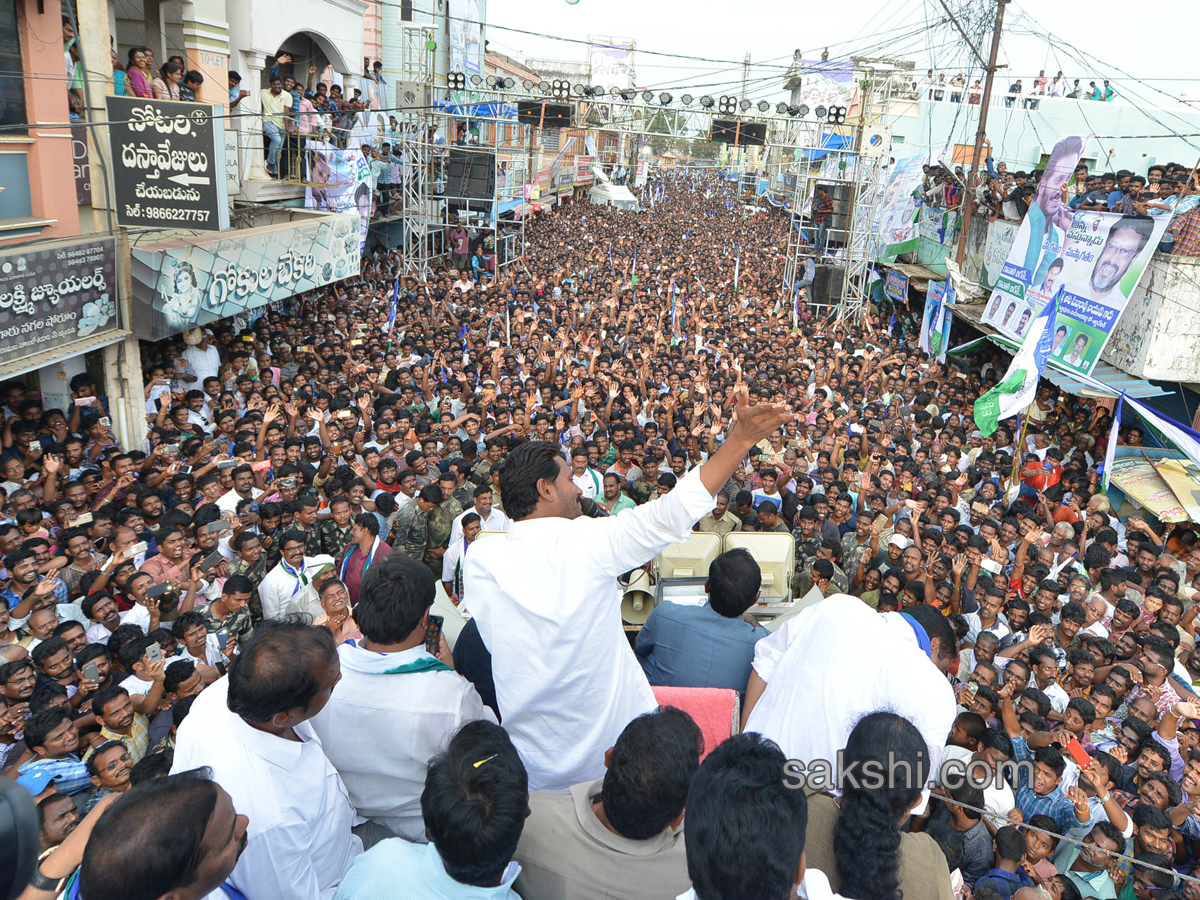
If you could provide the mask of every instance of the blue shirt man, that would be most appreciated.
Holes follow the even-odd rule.
[[[638,635],[634,650],[651,685],[728,688],[744,693],[750,674],[755,642],[770,635],[763,626],[751,624],[741,617],[756,602],[761,582],[761,570],[748,551],[739,548],[722,554],[711,563],[706,584],[709,601],[699,606],[665,603],[655,609]]]

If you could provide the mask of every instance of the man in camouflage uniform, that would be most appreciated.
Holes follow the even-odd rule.
[[[793,531],[795,542],[795,561],[792,585],[793,598],[800,599],[811,585],[809,571],[820,547],[821,541],[816,511],[810,506],[800,507],[796,517],[796,527]]]
[[[872,543],[872,520],[870,516],[862,514],[857,519],[854,531],[846,533],[842,538],[842,567],[848,578],[852,580],[856,577],[861,560],[865,557],[870,558]]]
[[[309,535],[306,544],[305,555],[312,556],[326,554],[336,559],[347,544],[353,540],[350,529],[350,524],[352,517],[352,505],[347,497],[339,495],[330,501],[330,518],[319,521]]]
[[[491,473],[493,469],[498,467],[502,461],[504,444],[500,439],[494,438],[487,443],[485,452],[472,470],[469,480],[476,485],[489,484],[491,479]]]
[[[434,573],[435,577],[440,580],[442,568],[442,558],[448,546],[454,520],[464,510],[452,494],[446,493],[444,481],[442,487],[442,495],[445,499],[429,512],[427,531],[428,542],[424,561]]]
[[[440,488],[435,484],[424,486],[413,501],[403,506],[397,514],[395,524],[387,541],[394,551],[402,551],[417,561],[423,561],[428,547],[428,514],[436,508],[441,499]]]
[[[271,563],[263,549],[262,536],[252,532],[241,532],[233,538],[231,545],[235,555],[229,566],[230,576],[240,575],[248,578],[254,588],[247,605],[247,611],[253,625],[257,625],[263,618],[262,609],[258,589],[265,575],[279,562]]]
[[[658,496],[658,485],[660,472],[655,463],[648,463],[643,470],[643,477],[634,481],[630,486],[628,494],[639,506]]]

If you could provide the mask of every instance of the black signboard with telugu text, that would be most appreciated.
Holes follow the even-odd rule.
[[[111,237],[94,239],[36,243],[0,250],[0,365],[6,365],[51,348],[70,356],[70,344],[81,339],[93,338],[118,329],[115,242]]]
[[[224,120],[221,107],[215,105],[112,96],[106,98],[113,172],[114,202],[119,225],[223,232],[229,228],[229,207],[225,160]]]

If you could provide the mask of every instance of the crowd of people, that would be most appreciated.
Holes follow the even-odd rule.
[[[1006,107],[1020,106],[1026,109],[1037,109],[1041,99],[1045,97],[1110,102],[1116,98],[1116,91],[1108,79],[1101,79],[1103,86],[1098,86],[1096,81],[1089,81],[1086,88],[1082,87],[1080,78],[1069,84],[1061,69],[1049,80],[1042,69],[1027,88],[1021,77],[1010,82],[1003,100]],[[965,74],[959,71],[947,77],[947,73],[929,69],[921,82],[913,81],[909,92],[912,99],[979,105],[982,101],[983,90],[982,79],[977,77],[969,81]]]
[[[653,211],[619,212],[569,203],[530,225],[525,256],[481,282],[448,259],[426,279],[397,274],[386,250],[365,256],[361,278],[146,347],[147,444],[121,447],[92,376],[75,376],[68,409],[48,409],[19,383],[4,384],[0,543],[0,769],[36,797],[43,855],[28,897],[372,898],[381,896],[571,898],[952,898],[1195,897],[1200,828],[1199,657],[1194,645],[1200,554],[1195,528],[1116,517],[1097,477],[1112,419],[1103,405],[1042,386],[1018,430],[1008,421],[986,438],[973,426],[972,403],[1007,365],[997,350],[940,366],[920,351],[904,320],[830,324],[780,302],[789,222],[784,213],[746,214],[720,176],[666,175]],[[710,566],[703,606],[659,605],[635,638],[622,627],[618,580],[693,532],[770,532],[794,536],[793,607],[762,615],[759,566],[746,550],[728,550]],[[741,734],[706,742],[711,724],[658,701],[654,689],[723,689],[742,698]],[[903,779],[813,779],[813,762],[905,762]],[[985,787],[946,776],[953,761],[992,776]],[[1127,425],[1120,440],[1138,446],[1144,435]]]

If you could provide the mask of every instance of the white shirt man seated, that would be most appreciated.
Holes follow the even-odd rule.
[[[425,641],[430,609],[435,599],[435,579],[426,565],[398,552],[368,569],[354,614],[363,639],[339,645],[342,679],[330,701],[311,723],[326,753],[346,785],[357,814],[410,841],[426,841],[420,805],[428,761],[438,753],[465,722],[480,719],[496,721],[490,709],[484,706],[471,683],[426,650]]]

